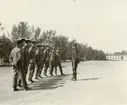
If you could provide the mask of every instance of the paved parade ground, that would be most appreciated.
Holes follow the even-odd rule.
[[[0,105],[127,105],[127,62],[125,61],[113,61],[115,62],[109,61],[85,61],[87,62],[82,62],[79,64],[78,71],[78,80],[76,81],[71,81],[71,72],[72,74],[71,67],[71,63],[67,63],[63,66],[67,66],[62,69],[66,75],[64,76],[58,76],[48,77],[41,80],[36,81],[36,83],[28,86],[32,88],[32,90],[28,91],[22,91],[13,92],[12,89],[12,68],[10,67],[1,67],[0,70]]]

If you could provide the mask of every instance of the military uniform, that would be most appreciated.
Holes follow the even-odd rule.
[[[72,65],[73,75],[72,80],[77,80],[77,69],[79,61],[78,54],[78,50],[75,46],[72,51]]]
[[[55,73],[57,76],[57,65],[59,67],[61,75],[64,75],[63,72],[61,64],[60,53],[59,55],[59,50],[57,50],[56,55],[56,60],[55,64],[56,62],[55,67]]]
[[[26,79],[26,75],[28,67],[29,58],[28,54],[29,56],[28,51],[27,47],[29,46],[25,46],[25,39],[21,39],[21,46],[23,46],[21,49],[21,66],[22,76],[24,80],[25,86],[28,90]],[[19,77],[18,80],[18,86],[21,86],[21,82],[23,84],[21,79],[23,79]]]
[[[35,53],[36,59],[36,65],[37,67],[35,77],[37,80],[39,76],[40,77],[42,78],[41,75],[41,73],[43,66],[44,61],[43,63],[44,58],[43,60],[43,54],[41,48],[38,48],[36,51],[36,55]],[[37,46],[40,47],[42,46]]]
[[[49,67],[50,58],[50,54],[49,49],[45,49],[44,54],[44,75],[47,76],[47,70]]]
[[[41,56],[40,54],[41,58],[41,64],[40,62],[41,66],[40,64],[41,67],[38,74],[39,77],[42,78],[41,75],[44,65],[44,53],[42,48],[41,50]]]
[[[53,71],[55,67],[56,61],[56,57],[55,50],[52,50],[50,58],[50,75],[52,76],[53,75]]]
[[[28,70],[29,70],[28,77],[28,81],[33,82],[35,81],[32,80],[35,69],[35,63],[36,65],[35,57],[36,47],[32,45],[29,50],[29,61],[30,59]]]
[[[25,79],[28,71],[29,61],[29,46],[27,45],[23,47],[24,59],[24,60],[23,64],[24,62],[23,66],[24,70],[24,73]]]
[[[18,90],[17,87],[17,81],[20,76],[23,86],[23,88],[26,89],[27,87],[25,80],[24,75],[22,68],[22,64],[23,66],[22,61],[22,53],[20,48],[19,47],[15,47],[11,52],[10,56],[10,60],[13,66],[14,75],[13,78],[13,85],[14,91]]]

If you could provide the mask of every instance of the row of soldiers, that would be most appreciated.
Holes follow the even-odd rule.
[[[57,76],[57,66],[59,66],[60,71],[61,75],[65,75],[63,73],[61,64],[60,59],[60,50],[59,48],[55,49],[55,47],[45,46],[46,45],[37,44],[36,41],[27,40],[23,39],[19,39],[21,40],[17,40],[16,45],[16,47],[11,51],[10,58],[10,62],[12,63],[14,72],[13,81],[13,90],[15,91],[19,90],[17,88],[17,86],[23,86],[24,91],[25,90],[29,90],[30,89],[27,84],[30,83],[34,83],[33,78],[34,73],[35,75],[35,79],[42,79],[43,77],[41,76],[42,72],[43,68],[44,70],[44,75],[47,76],[47,71],[49,67],[50,72],[50,76],[53,76],[53,72],[55,67],[55,73]]]

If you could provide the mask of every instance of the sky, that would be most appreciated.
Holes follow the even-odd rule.
[[[120,52],[122,50],[127,50],[127,0],[0,0],[0,21],[3,25],[6,31],[8,30],[10,33],[13,24],[17,24],[21,21],[26,21],[30,24],[28,25],[33,25],[41,27],[43,31],[44,30],[51,29],[56,30],[57,34],[61,34],[69,37],[70,41],[72,39],[77,39],[78,42],[83,43],[88,43],[89,46],[91,46],[96,49],[102,50],[106,53]]]

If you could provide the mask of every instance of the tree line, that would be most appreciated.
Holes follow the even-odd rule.
[[[15,41],[20,38],[30,39],[32,40],[36,40],[37,42],[38,43],[43,44],[47,44],[51,46],[59,47],[60,49],[61,55],[61,59],[65,61],[66,59],[71,60],[72,46],[74,43],[78,43],[78,49],[80,58],[80,60],[105,60],[106,58],[106,54],[101,50],[94,49],[90,46],[88,46],[88,44],[79,43],[76,40],[76,39],[69,41],[69,38],[63,35],[57,35],[56,30],[49,30],[41,31],[43,30],[39,27],[30,26],[28,23],[29,22],[20,22],[20,23],[16,25],[16,24],[12,26],[12,28],[11,33],[8,33],[8,35],[6,35],[3,33],[0,39],[0,58],[2,58],[6,61],[8,61],[9,56],[11,51],[14,47],[15,45]],[[0,25],[1,32],[3,28],[1,24]]]

